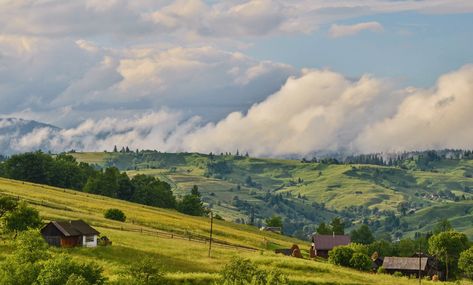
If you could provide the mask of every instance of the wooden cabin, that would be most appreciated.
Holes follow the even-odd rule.
[[[96,247],[97,243],[98,237],[100,233],[82,220],[75,220],[73,221],[52,221],[45,226],[41,229],[41,233],[44,238],[49,245],[54,246],[66,248],[71,247],[81,246],[88,247]]]
[[[418,256],[419,255],[412,257],[384,257],[383,263],[382,267],[384,268],[386,272],[392,274],[395,272],[399,272],[406,276],[410,276],[414,275],[418,278],[420,270],[422,277],[428,276],[431,277],[436,274],[442,281],[444,276],[443,272],[438,268],[438,261],[432,257],[424,255]]]
[[[317,234],[312,237],[312,245],[310,251],[311,257],[317,257],[328,258],[329,252],[332,249],[337,246],[342,246],[350,244],[351,240],[350,236],[346,235],[321,235]]]

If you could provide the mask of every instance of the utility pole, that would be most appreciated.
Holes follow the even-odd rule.
[[[213,213],[214,212],[210,211],[210,217],[211,221],[210,226],[210,232],[209,245],[208,256],[210,259],[211,255],[211,249],[212,241],[213,225]]]
[[[419,241],[419,276],[418,274],[419,281],[419,285],[421,284],[422,276],[422,270],[421,266],[422,268],[421,262],[422,264],[422,237],[420,234]]]

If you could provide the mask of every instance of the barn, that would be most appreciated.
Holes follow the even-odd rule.
[[[85,222],[81,220],[75,220],[71,221],[52,221],[45,226],[41,229],[41,233],[44,238],[48,244],[52,246],[63,247],[63,248],[80,246],[89,247],[96,247],[97,243],[98,237],[100,233]]]
[[[329,252],[332,249],[337,246],[342,246],[350,244],[351,240],[350,236],[346,235],[321,235],[317,234],[312,237],[312,245],[310,251],[312,257],[317,257],[328,258]]]

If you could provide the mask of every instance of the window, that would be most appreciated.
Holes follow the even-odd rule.
[[[85,241],[87,243],[94,242],[94,236],[86,236]]]

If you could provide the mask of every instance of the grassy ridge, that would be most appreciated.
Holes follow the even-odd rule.
[[[180,284],[209,284],[218,279],[218,270],[233,256],[238,254],[247,257],[263,267],[277,267],[287,274],[293,284],[379,284],[383,285],[408,284],[416,284],[417,280],[365,273],[334,266],[326,263],[278,256],[267,250],[263,240],[269,240],[286,248],[296,241],[303,249],[309,246],[301,241],[278,235],[261,232],[252,227],[225,222],[215,221],[215,237],[225,241],[261,248],[258,252],[245,251],[222,247],[214,246],[211,259],[207,257],[207,244],[182,239],[168,238],[132,231],[120,230],[120,226],[129,229],[137,229],[179,231],[191,230],[197,233],[207,234],[208,219],[183,215],[173,211],[153,208],[113,199],[74,191],[4,179],[0,179],[0,194],[18,197],[38,209],[45,219],[84,219],[96,227],[103,235],[107,235],[114,242],[112,247],[99,247],[94,249],[78,248],[65,250],[79,260],[95,261],[104,267],[106,276],[112,281],[118,278],[123,269],[132,262],[146,256],[155,257],[166,271],[166,276]],[[103,211],[111,206],[122,209],[128,215],[128,222],[122,223],[103,219]],[[0,260],[10,253],[13,249],[10,242],[0,243]],[[56,249],[57,254],[63,250]]]

